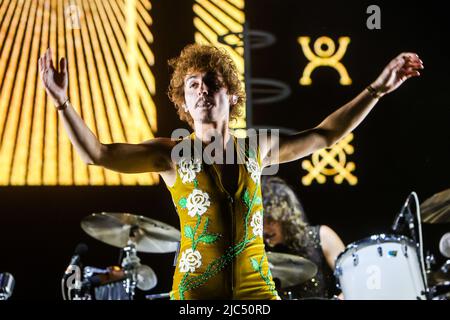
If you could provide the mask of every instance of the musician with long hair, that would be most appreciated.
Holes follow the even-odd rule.
[[[337,256],[345,249],[343,242],[333,229],[325,225],[310,225],[298,197],[292,188],[282,178],[271,176],[262,176],[262,189],[264,210],[264,239],[270,251],[280,252],[297,255],[312,261],[318,268],[317,275],[305,282],[283,290],[286,298],[331,298],[339,293],[337,289],[333,273]]]

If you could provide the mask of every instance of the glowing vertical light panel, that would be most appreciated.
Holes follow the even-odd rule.
[[[154,55],[149,45],[154,41],[150,28],[152,21],[150,14],[151,6],[150,0],[14,0],[0,1],[0,185],[151,185],[158,181],[157,174],[120,174],[97,167],[86,166],[74,151],[52,104],[40,83],[37,60],[49,46],[53,49],[53,60],[58,61],[61,56],[67,57],[69,72],[69,96],[74,107],[91,129],[103,143],[120,142],[136,143],[153,138],[156,130],[156,108],[152,97],[155,93],[155,81],[151,68],[154,64]]]
[[[242,82],[244,77],[244,51],[243,47],[232,48],[229,46],[218,42],[218,37],[230,33],[242,33],[245,20],[244,8],[245,4],[245,0],[196,0],[193,6],[193,10],[195,15],[193,22],[196,29],[195,36],[195,42],[199,44],[211,44],[216,46],[225,48],[236,63]],[[230,121],[230,128],[246,128],[245,109],[243,109],[242,114],[237,121]],[[237,35],[231,35],[226,38],[227,43],[232,45],[237,44],[242,44],[242,40]]]

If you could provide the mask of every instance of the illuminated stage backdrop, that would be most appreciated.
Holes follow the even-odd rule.
[[[73,106],[103,143],[118,142],[129,142],[134,143],[153,138],[156,130],[156,109],[152,97],[155,93],[155,81],[151,68],[154,63],[154,56],[150,47],[153,37],[150,29],[152,18],[149,13],[151,6],[150,0],[78,0],[74,1],[58,0],[7,0],[0,3],[0,185],[149,185],[158,182],[158,177],[154,174],[124,175],[100,168],[85,165],[73,150],[58,118],[57,113],[40,82],[37,61],[48,47],[53,48],[55,61],[64,56],[68,59],[69,77],[69,95]]]
[[[153,98],[155,94],[155,80],[151,67],[156,63],[150,44],[154,42],[150,28],[153,19],[150,15],[151,5],[150,0],[75,0],[44,0],[28,1],[20,0],[0,1],[0,185],[150,185],[158,182],[158,176],[154,174],[123,175],[97,167],[87,167],[74,151],[51,103],[46,95],[38,77],[37,60],[47,47],[54,48],[54,62],[64,55],[69,61],[69,93],[73,106],[103,143],[120,142],[136,143],[153,138],[157,128],[156,109]],[[227,50],[237,65],[242,81],[244,80],[244,50],[241,36],[245,19],[245,0],[193,0],[192,11],[195,43],[216,45]],[[339,184],[346,180],[352,186],[358,182],[352,172],[355,168],[354,162],[347,162],[347,156],[355,151],[349,143],[353,136],[349,135],[344,142],[329,150],[321,150],[302,162],[302,168],[308,172],[302,179],[303,185],[309,185],[314,181],[325,183],[327,176],[334,176],[334,182]],[[346,37],[339,38],[339,47],[337,51],[333,40],[327,37],[316,39],[313,53],[309,47],[310,38],[304,36],[297,38],[304,54],[309,61],[300,80],[300,85],[312,86],[311,73],[318,67],[334,67],[341,76],[340,85],[350,85],[351,81],[345,68],[339,61],[345,53],[350,40]],[[246,126],[245,108],[241,116],[229,125],[241,136]],[[221,36],[226,44],[219,42]]]

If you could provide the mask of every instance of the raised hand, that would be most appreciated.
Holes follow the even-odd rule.
[[[384,69],[377,79],[373,82],[371,86],[381,95],[383,95],[393,91],[396,89],[408,79],[412,77],[420,76],[419,70],[424,68],[423,63],[420,59],[418,55],[414,53],[402,53],[390,62]]]
[[[50,47],[40,59],[39,57],[39,66],[41,79],[44,86],[48,94],[52,99],[56,107],[63,105],[68,99],[67,92],[68,83],[67,62],[65,58],[61,58],[59,64],[60,68],[59,72],[54,68],[52,58],[52,53]]]

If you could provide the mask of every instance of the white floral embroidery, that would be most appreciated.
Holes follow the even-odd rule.
[[[199,215],[201,215],[205,213],[210,205],[209,196],[206,192],[202,192],[202,191],[198,189],[194,189],[187,199],[186,207],[188,211],[189,216],[193,217],[198,214]]]
[[[261,170],[258,164],[255,159],[251,158],[250,157],[246,163],[247,170],[250,172],[252,180],[256,183],[258,183],[260,179],[261,174]]]
[[[192,248],[190,248],[183,252],[179,262],[179,268],[180,272],[184,272],[183,273],[188,271],[193,272],[201,266],[202,262],[202,258],[200,252],[197,250],[193,251]]]
[[[193,181],[196,177],[196,173],[200,172],[201,170],[201,162],[197,160],[190,159],[188,160],[185,158],[181,158],[179,162],[178,163],[178,171],[183,183],[188,183]]]
[[[257,211],[253,214],[252,219],[252,220],[250,224],[253,229],[253,234],[256,236],[262,237],[263,235],[263,217],[260,211]]]

